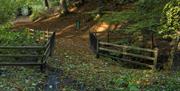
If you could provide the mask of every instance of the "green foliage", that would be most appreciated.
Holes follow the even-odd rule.
[[[26,7],[27,6],[32,7],[32,11],[33,11],[31,16],[29,17],[33,20],[34,20],[38,18],[38,17],[43,15],[43,12],[45,12],[46,8],[44,4],[44,1],[42,0],[17,0],[17,2],[15,2],[19,4],[19,8]]]
[[[43,82],[45,78],[44,75],[45,77],[45,75],[39,72],[29,68],[19,67],[3,67],[5,68],[0,68],[0,87],[1,91],[42,91],[42,87],[41,89],[40,84],[43,86]],[[37,86],[38,85],[40,86]]]
[[[16,0],[16,2],[14,2],[19,4],[19,7],[23,6],[27,6],[38,5],[42,5],[43,6],[44,1],[42,0]]]
[[[162,37],[168,37],[175,38],[180,35],[178,33],[180,30],[180,1],[178,0],[172,0],[168,3],[167,3],[165,7],[164,6],[163,15],[161,21],[162,26],[160,28],[162,29],[158,32],[164,36]]]
[[[102,22],[107,22],[111,24],[115,24],[123,22],[128,20],[132,20],[136,17],[137,13],[131,10],[126,10],[128,11],[116,12],[111,12],[111,14],[106,14],[101,17],[99,21]]]
[[[158,11],[162,9],[163,9],[165,3],[166,3],[171,0],[138,0],[138,2],[136,4],[137,7],[139,12],[145,13],[149,13],[155,11],[153,10],[158,10],[156,12],[156,13],[153,14],[159,13],[158,14],[162,12],[157,12]]]
[[[0,11],[1,15],[0,13],[0,35],[1,33],[0,40],[0,44],[3,45],[39,45],[36,42],[36,37],[31,37],[27,36],[27,29],[25,29],[19,30],[22,32],[12,32],[11,27],[12,25],[9,23],[8,23],[11,19],[15,18],[17,10],[17,9],[22,7],[29,6],[33,8],[33,12],[32,16],[33,18],[38,16],[41,11],[42,13],[43,7],[42,8],[43,1],[41,0],[14,0],[16,1],[12,0],[0,0],[0,7],[1,5]],[[27,40],[29,41],[26,41]]]
[[[0,0],[0,8],[1,6],[0,11],[0,24],[5,23],[3,22],[8,22],[9,20],[10,19],[11,19],[15,16],[16,10],[18,6],[18,4],[17,6],[14,2],[14,0]]]
[[[121,91],[127,90],[125,91],[140,91],[138,84],[135,83],[131,80],[133,80],[130,74],[125,74],[127,75],[123,75],[121,78],[115,79],[112,81],[116,84],[114,85],[117,86],[116,89],[113,90],[118,91],[120,90]]]
[[[158,33],[158,31],[153,31],[156,30],[157,30],[157,28],[160,24],[160,20],[161,14],[163,10],[164,7],[169,0],[139,0],[135,3],[136,7],[136,8],[132,10],[128,10],[119,12],[112,12],[112,14],[105,14],[100,20],[100,21],[104,21],[110,23],[110,24],[114,24],[123,23],[125,21],[130,21],[128,25],[127,23],[127,27],[125,27],[126,32],[131,33],[137,32],[141,32],[143,30],[150,30],[154,32],[154,33]],[[177,23],[176,24],[178,27]]]
[[[157,76],[152,79],[154,80],[153,84],[146,86],[144,86],[144,90],[147,91],[147,90],[150,91],[160,91],[158,90],[165,91],[179,91],[180,89],[180,73],[179,72],[175,72],[171,74],[164,74],[166,75],[159,74],[155,75]]]
[[[113,79],[114,85],[116,89],[112,90],[113,91],[142,91],[140,90],[149,91],[158,91],[162,90],[169,91],[177,91],[175,90],[179,91],[180,89],[179,90],[180,85],[179,74],[180,76],[179,72],[177,72],[170,74],[159,72],[142,71],[141,73],[132,73],[126,72],[129,74],[122,74],[124,75],[118,78]]]
[[[1,34],[0,38],[0,42],[1,46],[5,46],[9,45],[16,46],[20,45],[18,46],[23,45],[42,45],[38,43],[37,44],[36,39],[39,35],[38,31],[34,36],[36,37],[30,37],[28,34],[28,33],[27,29],[23,29],[16,31],[18,32],[14,31],[14,33],[10,28],[11,25],[9,24],[5,24],[5,25],[0,27],[0,34]]]
[[[137,1],[138,0],[114,0],[114,2],[121,4],[125,4]]]
[[[7,22],[12,19],[15,18],[16,14],[18,8],[26,7],[27,6],[32,7],[33,11],[32,17],[36,17],[39,16],[39,12],[41,12],[46,9],[45,8],[43,5],[43,0],[0,0],[0,7],[1,5],[0,12],[0,24]]]
[[[131,32],[129,33],[135,32],[139,32],[137,31],[141,32],[139,31],[146,29],[150,30],[154,30],[156,27],[157,26],[159,25],[159,20],[153,17],[154,16],[148,17],[145,15],[143,16],[138,17],[142,19],[140,19],[131,24],[126,27],[127,28],[127,32]],[[137,17],[136,19],[138,19]]]
[[[59,4],[60,0],[53,0],[49,1],[52,6],[59,6]]]
[[[135,21],[137,22],[129,26],[131,30],[132,29],[137,30],[142,30],[146,29],[151,30],[156,30],[157,26],[161,25],[160,24],[160,21],[161,13],[163,9],[163,8],[165,5],[169,0],[139,0],[136,4],[137,10],[136,10],[138,14],[138,17],[136,17],[137,20]]]
[[[47,13],[45,7],[44,7],[40,5],[33,5],[32,8],[33,8],[33,12],[31,16],[30,15],[31,20],[35,20],[41,16],[45,16],[46,14],[44,13]]]

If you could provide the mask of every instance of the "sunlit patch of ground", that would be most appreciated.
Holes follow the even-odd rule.
[[[91,27],[90,30],[92,32],[103,32],[108,30],[110,26],[111,25],[105,22],[100,22],[102,23],[99,23]]]

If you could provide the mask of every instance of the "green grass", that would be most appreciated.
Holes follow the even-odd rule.
[[[116,12],[112,12],[108,14],[104,14],[99,20],[99,22],[106,22],[112,24],[119,24],[125,21],[135,19],[135,18],[137,15],[137,13],[135,11],[131,10],[126,10],[128,11]]]

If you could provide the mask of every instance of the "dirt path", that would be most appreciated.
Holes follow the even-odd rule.
[[[85,11],[87,12],[92,10],[97,7],[92,7],[92,2],[90,3],[88,3],[76,11],[66,16],[64,16],[57,18],[47,19],[40,22],[30,23],[25,24],[17,23],[16,22],[16,27],[23,27],[21,26],[32,28],[39,28],[44,30],[55,31],[56,33],[56,48],[54,56],[55,57],[52,61],[51,64],[54,65],[58,65],[55,67],[60,68],[64,71],[64,76],[61,77],[62,81],[61,88],[65,88],[66,85],[72,85],[74,80],[82,80],[80,79],[83,74],[86,74],[87,71],[92,72],[93,72],[95,67],[96,69],[99,65],[102,66],[107,63],[102,63],[102,61],[96,61],[99,60],[95,58],[94,53],[93,55],[89,48],[89,29],[95,24],[93,20],[92,19],[90,20],[91,17],[87,15],[83,15],[80,13]],[[84,72],[81,72],[83,69],[85,65],[90,65],[94,68],[92,69],[85,69]],[[79,30],[76,29],[76,21],[79,20],[80,20],[80,26],[81,26]],[[68,70],[70,65],[74,65],[75,67],[79,67],[81,68],[79,69],[74,69]],[[67,77],[68,75],[69,79],[64,78],[65,77]],[[80,66],[82,65],[82,69]],[[87,83],[83,81],[85,84]],[[78,89],[77,87],[74,88]],[[54,59],[56,60],[55,62]],[[60,59],[58,60],[55,59]]]
[[[137,72],[138,75],[140,71],[133,69],[128,69],[118,65],[121,65],[114,61],[101,58],[102,59],[96,59],[94,54],[93,54],[89,48],[89,31],[95,23],[91,17],[87,15],[82,15],[81,12],[94,10],[96,7],[95,3],[96,3],[97,0],[93,0],[94,2],[88,3],[86,4],[76,11],[66,16],[64,16],[57,18],[47,19],[40,23],[36,22],[36,23],[24,25],[24,26],[32,28],[39,28],[44,30],[55,31],[56,31],[56,47],[54,56],[48,63],[49,65],[59,69],[63,70],[63,73],[60,78],[61,82],[60,87],[62,91],[106,91],[107,88],[111,88],[111,85],[113,88],[113,84],[111,84],[112,80],[113,79],[118,78],[120,75],[129,73],[133,72]],[[81,26],[79,30],[76,29],[76,21],[80,19],[81,25],[80,23]],[[82,90],[80,89],[84,89],[84,85],[86,90]]]
[[[96,23],[92,21],[91,16],[85,15],[80,14],[85,11],[87,12],[93,10],[97,8],[97,1],[99,0],[92,0],[95,2],[90,2],[86,4],[76,11],[66,16],[63,16],[58,18],[54,18],[43,20],[43,22],[38,22],[31,24],[24,25],[24,26],[32,28],[39,28],[44,30],[55,31],[56,33],[56,47],[54,56],[51,61],[50,59],[49,61],[49,65],[59,69],[63,70],[63,72],[60,78],[61,82],[60,87],[62,91],[110,91],[106,89],[112,88],[116,89],[115,84],[113,81],[122,77],[127,77],[127,74],[131,74],[133,76],[137,76],[138,74],[139,78],[141,78],[145,77],[144,73],[148,73],[150,76],[148,76],[151,80],[151,76],[153,77],[154,74],[149,70],[144,70],[142,73],[142,70],[128,68],[126,64],[120,64],[110,59],[103,59],[105,58],[96,59],[94,54],[93,54],[89,48],[89,29]],[[81,25],[81,26],[79,30],[76,29],[76,21],[80,19]],[[84,88],[82,88],[82,83],[83,85],[88,90],[80,90]],[[22,26],[17,26],[20,27]]]

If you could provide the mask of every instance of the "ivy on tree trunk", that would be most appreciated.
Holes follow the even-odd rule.
[[[174,41],[173,39],[171,45],[172,47],[170,53],[170,55],[168,61],[167,67],[164,67],[168,70],[172,70],[171,69],[173,65],[175,53],[178,47],[179,41],[180,41],[178,36]]]

